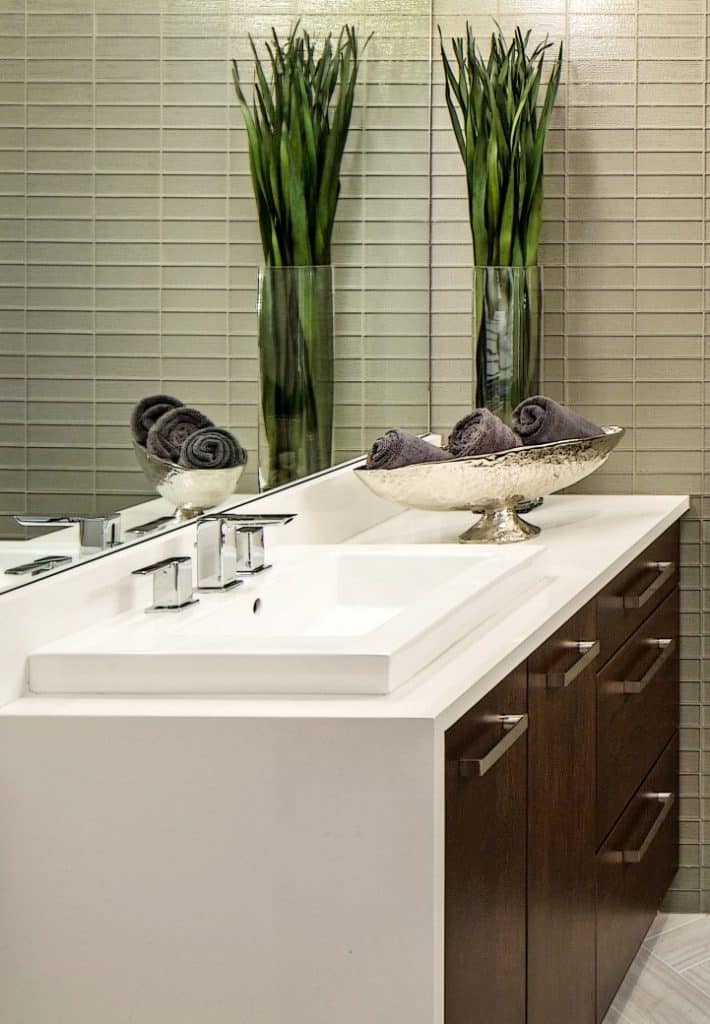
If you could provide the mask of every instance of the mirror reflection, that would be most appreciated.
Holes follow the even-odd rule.
[[[50,5],[51,13],[39,13],[30,1],[10,18],[0,92],[0,223],[4,238],[0,274],[0,590],[112,548],[111,543],[87,543],[112,530],[106,523],[120,511],[120,544],[178,525],[176,492],[160,496],[159,467],[147,465],[135,447],[129,421],[137,403],[149,396],[171,395],[235,437],[248,457],[221,508],[294,476],[271,474],[259,445],[260,397],[256,275],[264,260],[243,115],[233,83],[231,61],[236,59],[248,102],[255,73],[249,33],[259,53],[274,29],[284,40],[300,15],[293,0],[265,7],[249,0],[132,2],[130,18],[101,0]],[[428,429],[429,363],[430,3],[424,0],[395,5],[387,0],[377,5],[315,4],[301,22],[318,46],[347,23],[362,42],[373,34],[361,56],[332,235],[333,411],[331,466],[364,453],[377,435],[394,424],[419,433]],[[317,467],[307,461],[296,464],[295,476]],[[8,576],[6,571],[42,560],[34,568]],[[56,517],[85,518],[67,526]]]

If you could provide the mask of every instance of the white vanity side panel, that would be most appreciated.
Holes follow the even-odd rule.
[[[440,937],[441,795],[436,790],[433,725],[422,721],[320,720],[1,718],[0,723],[0,835],[0,996],[5,1024],[311,1024],[439,1024],[441,1017]]]

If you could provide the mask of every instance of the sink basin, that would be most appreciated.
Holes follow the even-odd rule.
[[[200,603],[179,612],[131,612],[40,649],[30,656],[30,687],[35,692],[126,694],[385,694],[395,689],[450,646],[521,596],[534,578],[534,563],[541,549],[534,545],[521,549],[466,549],[458,545],[322,546],[274,548],[274,567],[227,594],[202,594]]]

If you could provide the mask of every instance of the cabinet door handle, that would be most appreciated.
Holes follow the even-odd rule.
[[[639,848],[622,851],[622,858],[624,863],[635,864],[640,863],[650,847],[653,841],[669,814],[675,802],[675,795],[671,792],[648,793],[646,798],[659,802],[660,810]]]
[[[568,686],[586,669],[596,660],[600,653],[600,641],[582,641],[571,644],[581,655],[568,670],[561,672],[548,672],[545,676],[547,688],[563,688]]]
[[[619,684],[614,684],[615,688],[626,694],[641,694],[674,652],[676,645],[674,638],[650,640],[652,644],[657,645],[659,652],[650,666],[639,680],[626,680]]]
[[[528,714],[508,715],[500,716],[496,719],[502,726],[504,730],[504,735],[482,758],[467,758],[459,759],[459,775],[463,778],[468,778],[472,776],[483,776],[491,769],[528,729]]]
[[[676,570],[676,564],[672,561],[649,562],[646,568],[655,570],[658,574],[654,580],[639,595],[624,595],[622,601],[624,609],[640,609],[653,597],[655,593],[665,585],[671,578]]]

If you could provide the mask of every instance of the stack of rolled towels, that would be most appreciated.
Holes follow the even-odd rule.
[[[604,433],[602,428],[546,396],[536,395],[522,401],[512,413],[512,430],[496,415],[486,408],[477,409],[467,414],[455,424],[444,447],[438,447],[422,438],[401,429],[390,430],[375,440],[366,459],[366,469],[393,469],[420,463],[446,461],[462,457],[492,454],[524,446],[537,445],[566,440],[600,436]]]
[[[134,440],[146,449],[149,454],[187,469],[222,469],[245,465],[247,461],[247,453],[238,440],[230,431],[216,426],[212,420],[198,410],[169,395],[153,395],[140,400],[133,410],[130,423]]]

